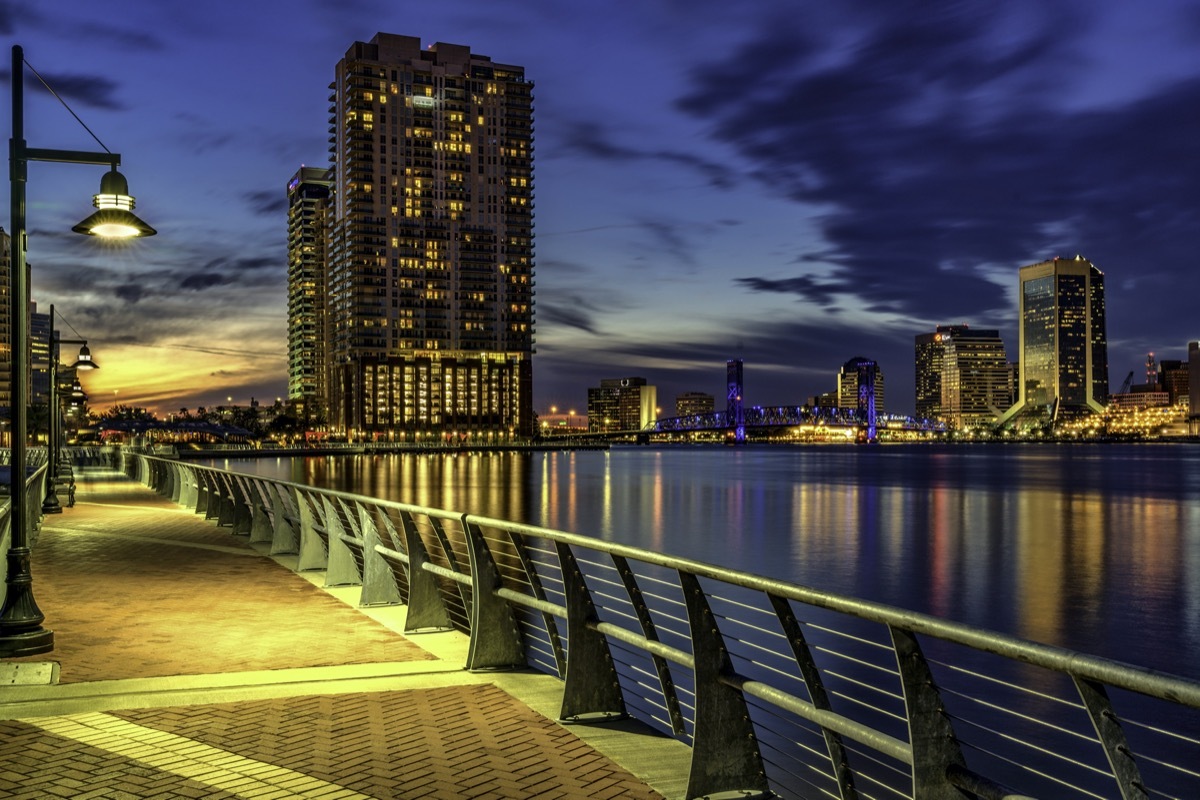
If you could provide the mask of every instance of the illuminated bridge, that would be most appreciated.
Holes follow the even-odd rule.
[[[721,430],[731,432],[733,440],[740,443],[746,440],[747,429],[780,428],[808,428],[817,433],[823,430],[838,429],[855,432],[855,438],[867,442],[877,442],[879,429],[916,432],[944,432],[946,426],[942,423],[877,412],[875,392],[877,365],[873,360],[855,359],[857,370],[857,402],[854,408],[840,407],[834,408],[813,406],[745,407],[743,397],[743,363],[740,358],[727,361],[727,406],[726,411],[657,420],[643,428],[639,438],[648,439],[650,435]]]
[[[872,420],[867,413],[858,409],[803,406],[780,406],[776,407],[752,407],[739,409],[741,419],[727,411],[660,419],[646,425],[641,434],[661,434],[727,430],[737,432],[737,430],[810,426],[815,427],[868,430],[872,426],[883,429],[925,432],[945,432],[944,423],[898,415],[876,414]]]

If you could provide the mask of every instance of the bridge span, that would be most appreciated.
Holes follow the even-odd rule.
[[[748,407],[740,410],[740,425],[735,422],[728,411],[659,419],[645,426],[640,433],[654,434],[728,430],[735,431],[741,426],[747,430],[811,426],[816,427],[859,430],[865,432],[871,428],[936,433],[945,433],[945,425],[941,422],[899,415],[877,414],[872,420],[867,412],[853,408],[838,408],[803,406]]]

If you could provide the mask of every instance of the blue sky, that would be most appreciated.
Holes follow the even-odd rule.
[[[104,366],[85,380],[95,408],[118,402],[169,410],[286,396],[286,280],[284,186],[298,166],[326,164],[328,89],[336,62],[353,43],[383,31],[466,45],[498,61],[523,65],[536,86],[537,408],[585,406],[586,388],[603,378],[641,375],[657,385],[662,407],[686,390],[723,396],[725,359],[744,358],[748,402],[789,405],[834,388],[838,366],[855,355],[876,358],[885,373],[888,410],[912,412],[913,337],[942,323],[999,329],[1014,358],[1016,269],[1056,255],[1083,254],[1107,274],[1111,383],[1115,387],[1153,351],[1161,358],[1186,358],[1186,341],[1199,338],[1197,240],[1200,230],[1200,4],[1182,1],[973,3],[644,0],[639,2],[283,0],[189,4],[141,0],[0,1],[0,29],[122,163],[140,213],[160,234],[117,250],[67,232],[88,212],[103,169],[32,163],[28,187],[33,296],[43,310],[51,302]],[[26,72],[26,139],[32,147],[99,149],[92,137]]]

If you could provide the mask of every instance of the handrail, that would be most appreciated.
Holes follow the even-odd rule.
[[[49,475],[49,467],[45,449],[34,448],[27,452],[26,508],[37,510],[26,516],[27,540],[31,548],[36,544],[42,515],[40,511],[47,481],[52,479]],[[6,489],[0,501],[0,604],[2,604],[7,591],[8,568],[9,560],[2,555],[8,551],[11,540],[11,503],[7,491],[7,482],[5,482]],[[10,451],[4,448],[0,453],[0,464],[8,465]]]
[[[406,603],[408,632],[454,627],[470,635],[469,670],[534,666],[564,679],[561,719],[582,722],[632,715],[693,747],[687,797],[737,793],[741,797],[818,793],[847,798],[897,794],[915,798],[1106,796],[1200,796],[1200,682],[873,602],[568,532],[467,513],[394,502],[142,454],[123,453],[126,473],[275,552],[294,552],[300,569],[325,570],[327,584],[361,585],[361,603]]]

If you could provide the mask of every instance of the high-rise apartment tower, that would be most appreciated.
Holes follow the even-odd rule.
[[[1058,258],[1024,267],[1019,270],[1019,377],[1015,404],[1002,416],[1001,423],[1028,421],[1054,422],[1060,418],[1102,411],[1108,400],[1108,370],[1103,273],[1081,255],[1071,259]]]
[[[422,49],[419,38],[379,33],[369,42],[356,42],[337,65],[330,98],[331,199],[329,204],[326,291],[328,385],[326,391],[330,424],[352,433],[418,435],[423,431],[502,438],[533,434],[531,359],[534,341],[533,168],[533,87],[520,67],[497,63],[460,45],[437,43]]]
[[[288,399],[303,405],[307,418],[323,413],[327,383],[326,344],[327,339],[325,306],[326,298],[326,219],[330,196],[330,183],[325,168],[301,167],[287,185],[288,221]]]

